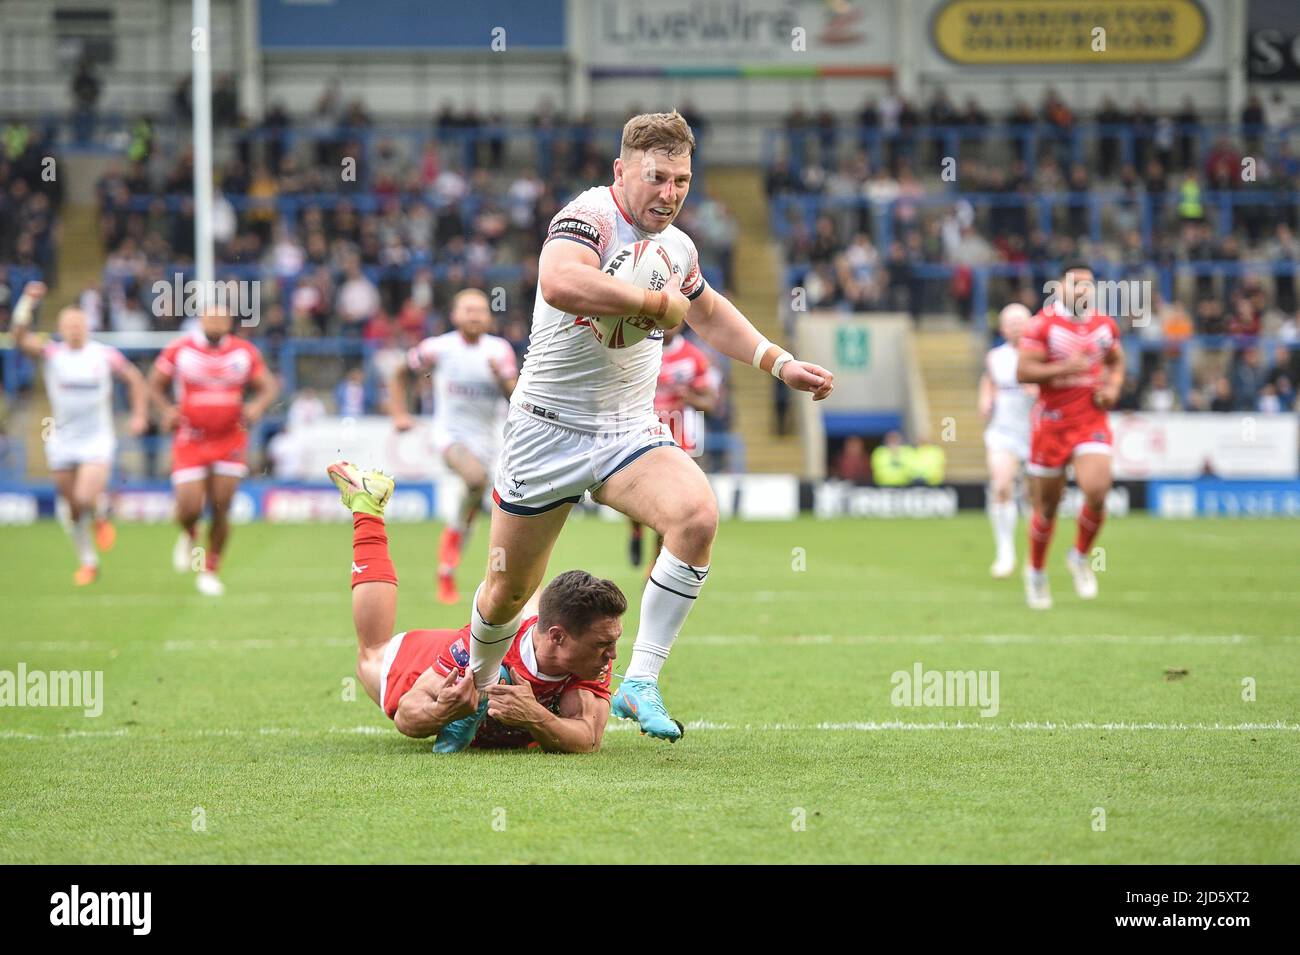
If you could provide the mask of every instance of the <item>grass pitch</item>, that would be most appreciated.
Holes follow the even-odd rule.
[[[1057,609],[1043,615],[1024,608],[1018,579],[991,582],[988,522],[975,514],[952,521],[724,523],[708,584],[663,674],[666,701],[689,732],[673,747],[612,724],[601,754],[577,757],[518,751],[435,758],[426,743],[400,737],[362,691],[344,692],[355,661],[349,607],[350,526],[237,526],[225,569],[226,598],[206,600],[170,568],[171,528],[124,525],[98,585],[75,591],[70,543],[55,524],[0,529],[0,670],[103,670],[106,703],[98,719],[70,709],[0,708],[0,862],[235,862],[955,862],[1200,863],[1300,862],[1300,589],[1300,537],[1293,522],[1165,522],[1137,517],[1109,521],[1099,542],[1107,550],[1100,599],[1088,605],[1075,599],[1062,560],[1073,527],[1063,522],[1051,558]],[[487,545],[479,527],[462,573],[462,606],[439,607],[431,586],[438,528],[395,524],[389,533],[401,581],[398,628],[462,625]],[[620,582],[632,601],[618,669],[629,657],[641,587],[620,526],[585,517],[564,530],[550,572],[579,566]],[[894,707],[892,673],[924,669],[998,671],[998,716],[984,719],[974,707]],[[1242,700],[1244,679],[1254,680],[1255,701]]]

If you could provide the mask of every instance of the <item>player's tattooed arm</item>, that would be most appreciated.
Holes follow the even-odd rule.
[[[398,731],[412,738],[426,738],[437,733],[448,723],[473,713],[478,704],[478,698],[472,677],[458,670],[445,677],[430,668],[424,672],[401,698],[393,721]]]
[[[246,426],[250,426],[258,422],[279,395],[279,384],[277,380],[266,368],[262,368],[258,374],[249,382],[254,393],[252,398],[244,405],[243,416]]]
[[[165,432],[173,430],[180,419],[178,410],[168,395],[172,379],[170,375],[163,371],[155,365],[150,371],[147,381],[148,397],[159,412],[161,430]]]
[[[590,691],[579,689],[561,695],[558,714],[541,705],[536,699],[528,682],[512,671],[512,683],[495,685],[488,688],[489,702],[488,715],[500,723],[526,729],[546,751],[577,753],[594,752],[599,749],[609,711],[609,702],[597,698]]]
[[[1103,378],[1094,396],[1094,402],[1099,408],[1108,409],[1114,407],[1119,399],[1125,375],[1125,361],[1122,347],[1117,341],[1103,360]]]

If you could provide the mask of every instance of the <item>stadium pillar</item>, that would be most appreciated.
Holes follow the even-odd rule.
[[[1248,3],[1229,3],[1224,7],[1226,44],[1228,62],[1226,72],[1226,118],[1230,123],[1239,117],[1246,101],[1246,54],[1249,7]]]
[[[894,13],[895,19],[897,46],[895,81],[900,95],[914,101],[920,98],[918,60],[918,21],[912,9],[910,0],[896,0]]]
[[[212,213],[213,192],[212,181],[211,61],[210,50],[211,40],[209,0],[193,0],[192,12],[193,18],[191,38],[192,56],[194,183],[195,223],[195,267],[201,295],[205,300],[213,278]]]
[[[240,100],[249,116],[258,119],[264,118],[265,112],[262,62],[259,49],[258,10],[257,0],[240,0],[238,21],[239,29],[240,93]]]
[[[568,80],[569,116],[580,118],[591,111],[591,81],[588,60],[588,18],[591,14],[583,0],[567,0],[565,13],[566,35],[565,42],[569,65]]]

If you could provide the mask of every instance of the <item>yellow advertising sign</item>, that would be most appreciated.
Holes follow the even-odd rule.
[[[937,51],[956,63],[972,65],[1091,63],[1169,63],[1187,59],[1200,48],[1209,31],[1205,11],[1193,0],[987,0],[953,0],[937,11],[930,26]]]

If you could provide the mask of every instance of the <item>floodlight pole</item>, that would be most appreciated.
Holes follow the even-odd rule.
[[[214,276],[212,218],[213,191],[212,174],[213,169],[210,6],[208,0],[193,0],[193,26],[191,36],[192,57],[193,141],[194,214],[195,230],[195,275],[205,302]]]

